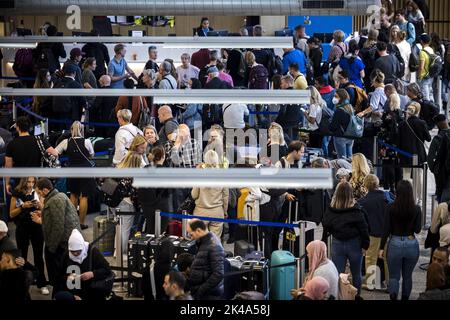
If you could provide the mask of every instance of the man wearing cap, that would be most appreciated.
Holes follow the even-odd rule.
[[[54,96],[53,99],[53,110],[58,119],[80,120],[83,112],[83,108],[87,106],[87,101],[85,97],[79,96]],[[54,89],[83,89],[81,82],[76,81],[76,77],[77,73],[80,69],[75,63],[66,63],[63,69],[65,76],[55,84]],[[62,129],[66,128],[66,125],[62,125]]]
[[[66,67],[66,66],[71,65],[75,66],[76,73],[75,74],[75,81],[80,82],[78,83],[82,84],[82,76],[81,69],[79,66],[80,62],[85,55],[84,51],[83,53],[80,48],[73,48],[70,52],[70,57],[64,64],[63,69],[67,68]]]
[[[439,203],[450,200],[450,150],[447,149],[450,145],[450,128],[445,115],[439,114],[433,119],[439,130],[438,134],[432,140],[427,158],[427,161],[430,169],[433,173],[435,177],[436,187],[436,195]]]
[[[431,55],[435,53],[432,47],[430,47],[431,39],[428,34],[422,34],[419,38],[422,46],[422,50],[420,51],[419,62],[419,68],[417,73],[418,77],[418,83],[421,89],[423,95],[423,99],[428,100],[433,100],[432,87],[434,78],[429,76],[429,70],[431,63]]]
[[[209,81],[205,84],[204,88],[207,89],[232,89],[232,88],[227,82],[223,81],[219,78],[219,71],[217,67],[216,66],[212,66],[207,70]]]

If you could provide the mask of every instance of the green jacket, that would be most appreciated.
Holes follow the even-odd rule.
[[[77,229],[81,232],[78,215],[76,209],[65,194],[60,192],[56,189],[54,189],[45,197],[44,206],[42,212],[42,225],[45,243],[50,252],[56,252],[58,247],[67,248],[68,244],[68,240],[71,234],[73,229]]]

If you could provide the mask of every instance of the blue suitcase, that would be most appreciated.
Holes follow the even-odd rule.
[[[271,266],[270,273],[270,282],[271,286],[270,291],[270,296],[271,300],[292,300],[291,291],[295,286],[295,257],[290,251],[277,250],[272,253],[270,265]],[[289,266],[280,267],[276,268],[276,266],[284,265],[291,263],[293,264]]]

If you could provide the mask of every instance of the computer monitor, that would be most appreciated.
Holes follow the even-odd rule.
[[[88,32],[72,31],[72,36],[85,37],[91,36],[91,34],[92,33]]]
[[[293,36],[293,30],[288,28],[283,30],[286,36]]]
[[[285,32],[283,31],[285,30],[277,30],[279,31],[275,31],[275,37],[282,37],[286,36]]]
[[[217,31],[219,36],[224,37],[228,36],[229,33],[228,30],[215,30]]]
[[[314,37],[318,38],[322,43],[330,43],[333,39],[333,33],[314,33],[313,36]]]
[[[26,36],[30,35],[31,37],[32,33],[31,29],[21,28],[16,28],[18,36]]]
[[[219,36],[219,33],[216,31],[208,31],[207,34],[208,37],[215,37]]]
[[[146,30],[129,30],[128,32],[128,36],[133,37],[142,37],[146,36]]]

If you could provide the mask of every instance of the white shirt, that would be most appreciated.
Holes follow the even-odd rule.
[[[178,79],[180,86],[184,86],[187,87],[188,83],[191,78],[195,78],[198,79],[199,75],[200,69],[193,65],[189,64],[188,68],[183,68],[183,66],[179,66],[176,70],[178,75]]]
[[[395,45],[397,46],[402,57],[405,63],[405,75],[404,79],[406,80],[406,76],[409,75],[410,71],[409,70],[409,61],[411,53],[411,45],[405,40],[403,40],[403,41]]]
[[[136,135],[143,135],[142,131],[138,128],[133,125],[134,124],[129,123],[119,128],[115,135],[115,151],[113,159],[113,164],[118,165],[125,156],[127,152],[127,148],[130,146],[132,141]]]
[[[66,150],[67,152],[68,144],[68,139],[65,139],[57,145],[55,149],[59,154],[63,154]],[[90,140],[88,139],[84,139],[84,144],[89,153],[92,158],[95,154],[93,146]],[[78,138],[79,137],[75,138],[78,139]]]
[[[224,104],[222,107],[224,123],[224,127],[227,128],[237,129],[241,129],[245,128],[244,116],[249,115],[249,111],[247,105],[243,104]]]
[[[374,112],[383,112],[383,108],[386,102],[387,98],[384,91],[384,88],[380,87],[379,87],[375,89],[370,98],[370,105],[373,109]]]
[[[338,299],[339,281],[339,274],[336,267],[332,261],[328,259],[328,262],[318,267],[314,272],[313,277],[320,276],[324,278],[329,282],[330,288],[328,291],[328,295],[332,295],[337,299]]]
[[[309,108],[309,116],[315,118],[315,123],[313,123],[313,124],[308,121],[307,122],[308,126],[308,130],[312,130],[313,131],[319,129],[318,123],[319,125],[321,120],[322,114],[322,107],[319,105],[315,104],[311,104]]]

